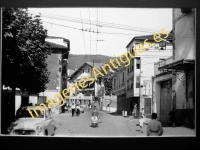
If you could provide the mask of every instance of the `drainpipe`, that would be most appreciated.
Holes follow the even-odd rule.
[[[173,59],[175,59],[175,9],[172,10],[173,26],[172,35],[172,39],[173,53]]]

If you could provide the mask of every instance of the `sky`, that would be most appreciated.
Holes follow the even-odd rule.
[[[110,56],[118,56],[126,52],[126,47],[131,40],[134,36],[147,35],[153,34],[159,31],[164,28],[166,32],[167,30],[169,33],[172,29],[172,8],[161,8],[163,9],[155,8],[29,8],[30,13],[34,14],[41,13],[43,17],[42,16],[42,21],[44,26],[48,31],[48,36],[62,37],[70,40],[70,54],[92,54],[90,55],[100,54]],[[80,30],[83,29],[84,31]]]

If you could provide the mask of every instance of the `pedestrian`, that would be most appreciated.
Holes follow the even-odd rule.
[[[143,115],[145,118],[144,108],[141,108],[141,117]]]
[[[67,105],[65,105],[64,110],[65,108],[65,114],[68,110]]]
[[[171,112],[170,110],[169,116],[170,116],[169,126],[175,127],[176,117],[176,111],[174,107]]]
[[[134,108],[132,113],[134,118],[135,118],[137,109],[137,103],[136,105],[135,103]]]
[[[108,107],[110,112],[110,104],[111,103],[107,104],[106,109],[107,112],[108,110],[107,111]]]
[[[156,113],[152,113],[152,120],[150,121],[149,122],[147,126],[147,136],[149,136],[152,132],[158,134],[160,137],[163,133],[163,131],[161,123],[158,121],[157,120],[157,114]]]
[[[144,120],[144,116],[142,114],[141,117],[139,120],[140,132],[143,133]]]
[[[101,124],[101,121],[102,123],[101,118],[97,109],[96,106],[93,106],[92,116],[97,116],[98,118],[98,120]]]
[[[72,113],[72,118],[74,116],[75,108],[75,104],[73,103],[71,107]]]
[[[16,120],[20,118],[23,114],[23,106],[21,104],[19,108],[16,112],[16,117],[15,115]]]
[[[80,112],[80,105],[78,103],[75,108],[77,116],[79,116]]]

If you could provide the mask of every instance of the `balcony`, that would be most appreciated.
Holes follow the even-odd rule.
[[[166,72],[163,68],[163,70],[159,70],[158,68],[169,64],[173,62],[173,57],[170,57],[162,61],[160,61],[154,64],[154,74],[155,76],[160,74]]]

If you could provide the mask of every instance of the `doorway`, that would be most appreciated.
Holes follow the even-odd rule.
[[[151,98],[145,98],[145,102],[144,109],[145,114],[149,115],[150,113],[151,115]]]
[[[21,105],[24,106],[29,106],[29,97],[27,95],[26,97],[22,96],[21,101]]]
[[[160,99],[160,120],[162,123],[163,124],[167,125],[168,123],[170,118],[169,117],[169,112],[171,111],[172,95],[172,81],[171,79],[166,81],[161,82],[161,86]]]

